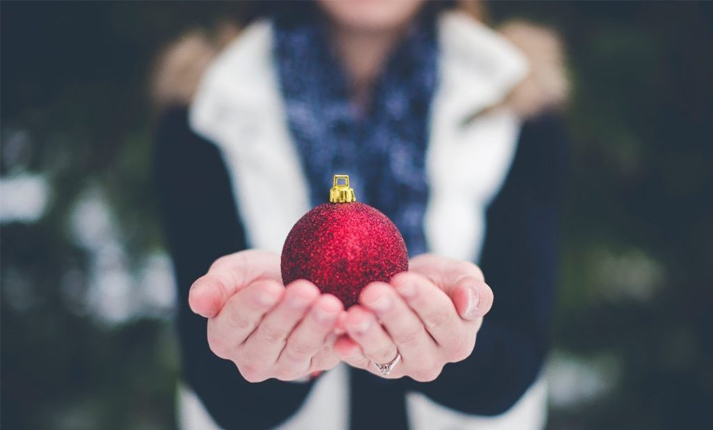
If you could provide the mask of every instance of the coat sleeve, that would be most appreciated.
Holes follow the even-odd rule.
[[[550,324],[556,287],[560,209],[563,200],[567,153],[566,135],[560,118],[550,114],[524,124],[516,155],[503,187],[489,208],[487,215],[487,232],[480,264],[487,282],[494,291],[494,305],[481,327],[473,354],[463,361],[446,365],[441,375],[435,381],[424,383],[413,382],[411,388],[425,394],[436,402],[462,412],[479,415],[498,415],[508,410],[524,393],[538,376],[548,351]]]
[[[245,234],[239,219],[228,172],[218,148],[189,130],[186,108],[176,108],[165,113],[158,122],[154,158],[154,178],[166,239],[173,261],[178,294],[178,308],[177,325],[182,363],[182,377],[196,393],[215,421],[224,429],[264,429],[274,427],[287,419],[299,409],[311,389],[313,382],[283,382],[272,379],[254,385],[244,380],[232,362],[220,359],[209,350],[206,336],[207,320],[191,312],[187,301],[189,289],[194,280],[206,273],[213,261],[220,257],[246,248]]]

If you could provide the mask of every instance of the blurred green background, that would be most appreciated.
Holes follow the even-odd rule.
[[[146,94],[152,62],[162,47],[190,28],[213,26],[240,8],[234,2],[1,2],[1,134],[0,193],[2,309],[1,388],[3,429],[174,429],[174,388],[180,371],[171,321],[175,300],[170,263],[163,246],[151,182],[152,123],[155,116]],[[573,143],[554,349],[547,368],[551,394],[550,429],[659,429],[708,427],[713,399],[713,72],[713,2],[492,2],[490,3],[493,23],[521,16],[557,28],[566,40],[574,92],[568,113]]]

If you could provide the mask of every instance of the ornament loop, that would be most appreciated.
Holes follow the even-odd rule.
[[[330,202],[335,203],[349,203],[357,200],[354,191],[349,185],[349,175],[344,175],[338,174],[334,176],[333,186],[330,191]],[[339,184],[340,180],[344,180],[344,184]]]

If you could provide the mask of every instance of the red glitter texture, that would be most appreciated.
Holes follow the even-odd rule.
[[[281,262],[281,269],[283,281],[286,285],[298,279],[306,279],[312,282],[324,293],[331,293],[340,299],[347,308],[357,303],[360,292],[369,282],[380,281],[387,282],[397,273],[408,270],[408,257],[406,245],[396,226],[382,213],[370,206],[357,202],[350,203],[326,203],[318,206],[307,213],[294,225],[287,238],[282,251]]]

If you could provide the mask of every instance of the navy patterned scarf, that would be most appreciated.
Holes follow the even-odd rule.
[[[404,36],[401,43],[393,52],[373,88],[369,106],[365,113],[358,112],[350,100],[348,78],[337,58],[324,26],[317,21],[285,25],[276,22],[274,52],[290,130],[295,141],[310,188],[311,201],[314,206],[326,202],[334,173],[347,173],[359,201],[372,205],[390,218],[400,230],[407,244],[411,257],[426,252],[427,246],[423,229],[423,219],[428,197],[428,187],[425,166],[425,153],[429,135],[429,111],[437,80],[437,43],[435,21],[432,17],[420,17]]]

